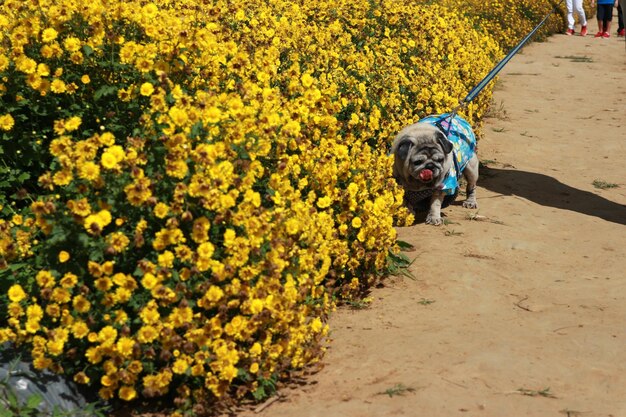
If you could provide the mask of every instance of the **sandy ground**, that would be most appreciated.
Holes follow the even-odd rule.
[[[415,246],[407,255],[416,260],[410,270],[416,278],[392,277],[372,291],[370,307],[360,310],[341,308],[331,317],[331,343],[320,371],[305,378],[304,384],[280,389],[279,400],[236,414],[240,417],[494,416],[626,417],[626,165],[626,52],[623,38],[616,38],[613,31],[611,39],[556,35],[546,42],[530,44],[503,69],[494,94],[494,117],[487,118],[478,152],[483,162],[478,192],[479,210],[465,210],[459,204],[445,209],[447,225],[438,228],[421,223],[399,230],[399,238]],[[595,188],[594,180],[617,185],[606,189]],[[595,34],[595,22],[590,22],[591,35]]]

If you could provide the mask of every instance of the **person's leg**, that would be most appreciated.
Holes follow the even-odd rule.
[[[583,6],[583,0],[573,0],[573,9],[574,11],[578,16],[581,26],[585,26],[587,25],[587,21],[585,13]]]
[[[573,8],[576,13],[577,13],[579,21],[581,25],[581,36],[586,36],[587,34],[587,21],[585,12],[583,6],[583,0],[573,0]]]
[[[601,5],[603,8],[603,23],[604,29],[603,27],[604,32],[603,37],[607,38],[610,37],[610,28],[612,19],[613,11],[613,4],[604,4],[606,5]]]
[[[596,15],[598,27],[598,31],[595,36],[596,38],[601,37],[604,31],[603,24],[603,16],[602,9],[601,5],[597,4],[596,5]]]
[[[568,32],[574,29],[575,23],[573,12],[573,0],[566,0],[567,16],[568,28]]]

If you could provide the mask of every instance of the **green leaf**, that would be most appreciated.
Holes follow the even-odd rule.
[[[415,248],[414,247],[413,245],[407,242],[399,240],[396,241],[396,242],[399,247],[404,250],[411,249]]]
[[[37,394],[33,394],[28,398],[26,403],[26,407],[30,409],[34,409],[38,407],[43,401],[43,397],[41,395]]]
[[[117,93],[117,87],[113,86],[105,85],[95,91],[94,96],[94,100],[98,100],[101,98],[112,95],[116,93]]]
[[[263,386],[258,386],[257,388],[252,394],[255,399],[255,400],[259,401],[264,399],[268,396],[267,395]]]
[[[93,52],[93,48],[92,48],[88,45],[83,45],[83,47],[82,48],[85,55],[85,56],[89,57]]]
[[[5,399],[8,401],[9,405],[10,408],[14,410],[18,409],[19,405],[18,400],[15,394],[11,391],[7,391],[6,394],[7,398]]]

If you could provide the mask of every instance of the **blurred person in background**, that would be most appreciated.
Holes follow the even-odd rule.
[[[618,18],[618,25],[617,36],[619,37],[623,37],[625,36],[624,15],[623,10],[624,10],[621,4],[617,4]]]
[[[618,4],[618,0],[597,0],[597,11],[598,31],[594,37],[597,38],[610,38],[610,29],[613,13],[613,7]],[[592,8],[596,3],[596,0],[591,0],[591,4]]]
[[[566,0],[567,14],[568,28],[566,32],[566,35],[570,36],[575,34],[575,24],[574,13],[576,13],[578,17],[579,21],[581,25],[581,36],[586,36],[587,32],[587,21],[584,9],[583,8],[583,0]]]

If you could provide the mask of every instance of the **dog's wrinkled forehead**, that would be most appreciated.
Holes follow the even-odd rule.
[[[446,154],[451,151],[451,145],[442,131],[433,125],[421,123],[417,123],[406,127],[399,132],[394,141],[392,152],[402,159],[406,158],[409,151],[412,147],[416,150],[427,148],[436,148]]]
[[[408,126],[403,129],[398,133],[397,138],[408,138],[414,140],[414,144],[425,143],[429,141],[436,141],[437,135],[442,133],[440,129],[432,125],[423,123],[418,123]]]

